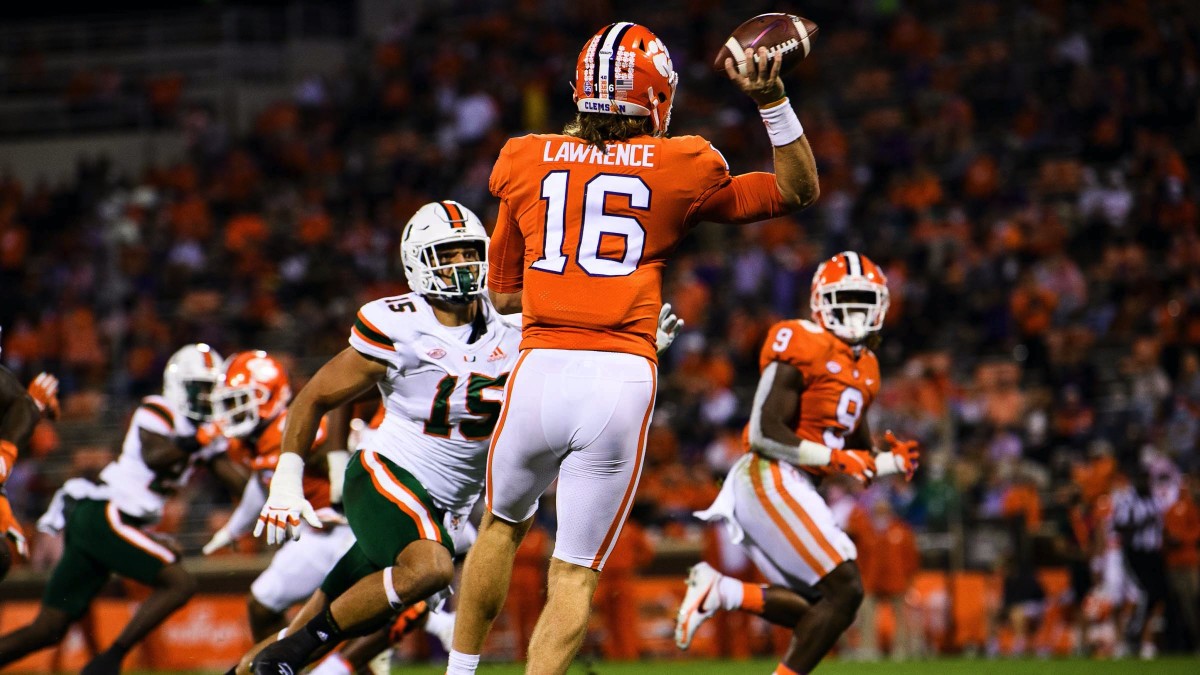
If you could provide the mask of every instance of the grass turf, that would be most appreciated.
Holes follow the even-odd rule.
[[[832,660],[823,664],[814,672],[818,675],[974,675],[1110,675],[1130,673],[1161,675],[1194,675],[1200,672],[1200,659],[1173,657],[1147,662],[1135,660],[1104,661],[1081,659],[1016,660],[950,659],[926,661],[863,663]],[[592,664],[579,663],[570,671],[571,675],[632,675],[649,673],[653,675],[768,675],[778,662],[773,660],[752,661],[652,661],[629,663],[596,662]],[[444,675],[445,665],[421,665],[417,666],[397,666],[392,672],[397,675]],[[523,672],[522,666],[514,664],[483,664],[479,670],[480,675],[517,675]],[[138,675],[165,675],[161,673],[145,672]]]

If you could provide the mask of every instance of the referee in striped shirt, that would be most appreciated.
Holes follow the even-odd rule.
[[[1156,650],[1150,631],[1154,618],[1161,615],[1167,592],[1165,560],[1163,553],[1163,514],[1152,495],[1149,471],[1140,464],[1129,466],[1125,474],[1131,477],[1131,486],[1113,493],[1113,524],[1121,539],[1124,556],[1128,566],[1145,595],[1145,601],[1139,616],[1129,625],[1129,637],[1132,642],[1140,636],[1142,657],[1152,656]]]

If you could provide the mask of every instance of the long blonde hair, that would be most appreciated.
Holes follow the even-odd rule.
[[[623,141],[640,136],[653,134],[653,122],[650,116],[642,117],[601,113],[590,113],[578,112],[573,120],[567,123],[563,130],[563,134],[581,139],[589,144],[604,150],[608,142]]]

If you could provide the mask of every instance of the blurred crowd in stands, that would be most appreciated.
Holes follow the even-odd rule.
[[[1142,615],[1166,615],[1168,647],[1197,649],[1200,434],[1200,5],[1184,0],[1002,0],[979,2],[806,0],[801,10],[821,25],[814,52],[786,82],[819,164],[822,184],[819,204],[794,216],[744,227],[701,224],[668,270],[664,296],[688,324],[666,357],[636,520],[650,545],[702,536],[689,513],[708,504],[722,475],[739,454],[763,336],[774,320],[806,315],[810,277],[821,258],[850,247],[875,259],[888,274],[892,300],[880,353],[885,378],[870,428],[918,438],[926,450],[913,484],[832,485],[832,502],[864,550],[887,545],[915,571],[920,540],[927,565],[987,566],[1004,579],[993,616],[1020,636],[1031,634],[1049,600],[1033,569],[1064,564],[1071,570],[1069,618],[1082,636],[1108,621],[1118,637],[1092,647],[1115,654],[1162,624]],[[556,131],[573,114],[568,83],[578,48],[595,27],[619,18],[643,22],[665,39],[682,79],[670,131],[709,137],[736,172],[770,169],[770,145],[751,104],[709,66],[731,27],[754,13],[781,9],[778,2],[557,2],[454,2],[453,12],[400,14],[373,39],[353,43],[344,73],[299,82],[292,97],[267,107],[247,135],[236,135],[213,109],[166,107],[164,113],[188,140],[188,158],[134,175],[114,175],[103,158],[81,159],[75,180],[59,184],[0,177],[0,307],[4,364],[27,376],[45,369],[59,374],[64,422],[121,424],[136,398],[159,390],[163,361],[180,343],[203,340],[226,352],[259,346],[291,359],[298,382],[344,345],[356,307],[372,298],[404,291],[396,238],[409,215],[428,199],[457,198],[490,222],[496,211],[486,183],[499,147],[513,134]],[[114,447],[67,442],[44,427],[8,487],[21,516],[32,521],[56,484],[48,465],[95,468]],[[1172,590],[1167,600],[1138,586],[1127,594],[1105,566],[1111,555],[1141,556],[1131,534],[1149,526],[1161,535],[1148,545]],[[904,599],[906,577],[891,569],[865,574],[874,605]],[[1157,506],[1155,523],[1120,521],[1121,503],[1138,497],[1142,484]],[[988,522],[1003,535],[991,549],[961,531]],[[1007,649],[1035,649],[1018,638]],[[629,564],[647,563],[637,548]]]

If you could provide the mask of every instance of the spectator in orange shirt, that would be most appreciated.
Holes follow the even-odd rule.
[[[1031,369],[1041,369],[1047,362],[1047,350],[1044,339],[1046,331],[1051,325],[1058,300],[1053,293],[1040,286],[1032,273],[1026,271],[1021,275],[1018,287],[1013,292],[1010,298],[1010,310],[1020,337],[1028,351],[1026,366]]]
[[[920,651],[913,640],[919,639],[920,630],[913,630],[905,608],[905,597],[919,567],[919,554],[912,528],[895,514],[888,499],[880,497],[871,505],[871,524],[872,532],[869,557],[859,562],[865,567],[863,577],[866,593],[862,607],[864,643],[874,643],[877,639],[876,619],[879,603],[886,603],[891,606],[895,627],[890,656],[896,660],[906,659]]]
[[[639,523],[645,515],[646,505],[635,503],[605,567],[605,574],[601,577],[595,596],[595,602],[603,619],[607,635],[602,648],[605,659],[623,661],[636,660],[641,657],[638,608],[634,584],[638,571],[646,567],[654,558],[654,548],[645,530]]]
[[[1189,488],[1186,484],[1180,490],[1178,500],[1164,513],[1164,550],[1166,557],[1168,581],[1173,599],[1177,602],[1192,649],[1200,649],[1200,568],[1200,511]]]
[[[1001,515],[1006,518],[1019,519],[1024,525],[1026,535],[1034,535],[1042,524],[1042,508],[1036,484],[1027,473],[1018,468],[1014,473],[1013,485],[1005,492],[1001,507]]]

